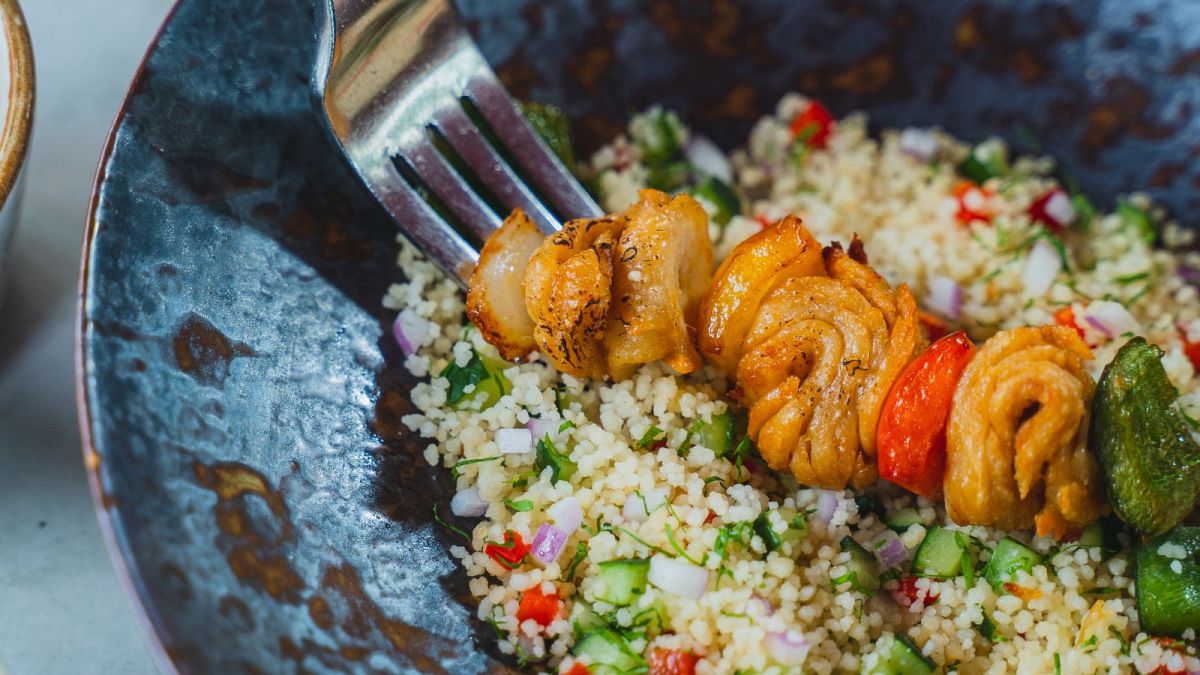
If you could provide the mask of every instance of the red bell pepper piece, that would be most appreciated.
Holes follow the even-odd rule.
[[[790,133],[793,139],[801,139],[809,148],[822,149],[826,147],[828,139],[834,127],[834,119],[828,110],[819,102],[812,100],[794,117],[789,126]]]
[[[898,587],[892,595],[898,603],[906,607],[911,606],[919,602],[927,607],[936,602],[941,595],[931,588],[924,590],[918,588],[917,583],[918,577],[911,575],[907,575],[898,579]]]
[[[958,205],[955,216],[959,223],[966,225],[976,220],[990,222],[993,215],[990,203],[992,192],[968,180],[961,180],[955,184],[953,193]]]
[[[1078,325],[1074,311],[1071,306],[1065,306],[1056,311],[1053,316],[1056,324],[1073,328],[1077,333],[1081,339],[1084,338],[1084,332]]]
[[[516,615],[517,620],[522,623],[528,619],[532,619],[543,627],[549,626],[557,617],[561,608],[560,598],[556,592],[544,593],[540,584],[525,590],[521,598]]]
[[[656,648],[651,652],[648,664],[650,675],[694,675],[698,657],[690,652],[660,648]]]
[[[484,553],[508,569],[514,569],[520,564],[531,549],[530,545],[526,544],[520,534],[506,529],[503,543],[489,543],[484,546]]]
[[[941,492],[946,459],[946,428],[956,386],[963,371],[975,353],[975,346],[963,331],[957,331],[935,342],[902,371],[885,400],[877,427],[877,451],[880,476],[922,496],[935,499]]]
[[[573,663],[571,668],[563,673],[561,675],[589,675],[589,669],[584,664],[577,661]]]

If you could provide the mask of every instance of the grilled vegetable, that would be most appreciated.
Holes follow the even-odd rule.
[[[1144,630],[1154,634],[1178,635],[1189,628],[1200,627],[1200,527],[1181,526],[1140,546],[1136,553],[1136,591],[1140,622]]]
[[[1166,532],[1181,521],[1194,506],[1200,493],[1200,448],[1192,438],[1186,421],[1175,405],[1177,393],[1169,381],[1160,360],[1162,350],[1137,336],[1124,345],[1102,374],[1094,401],[1088,443],[1100,461],[1114,510],[1123,519],[1144,532],[1151,534]]]

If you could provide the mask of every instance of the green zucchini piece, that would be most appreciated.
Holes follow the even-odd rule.
[[[1124,520],[1145,533],[1154,535],[1166,532],[1179,523],[1191,511],[1200,495],[1200,446],[1192,439],[1188,424],[1176,406],[1177,393],[1167,377],[1161,361],[1162,350],[1136,336],[1124,345],[1102,373],[1093,402],[1088,446],[1099,458],[1114,511]]]
[[[538,135],[568,169],[574,172],[575,164],[570,136],[568,119],[561,109],[554,105],[534,102],[520,102],[521,111],[526,120]]]
[[[851,590],[868,594],[874,593],[881,585],[879,566],[875,556],[847,534],[840,542],[841,551],[849,553],[850,559],[846,564],[848,571],[845,575],[833,580],[835,586],[849,582]]]
[[[885,646],[885,651],[879,655],[879,659],[871,666],[864,665],[861,671],[862,675],[930,675],[936,671],[936,664],[922,653],[907,635],[900,635],[893,638],[891,643]]]
[[[1200,527],[1181,526],[1138,547],[1136,553],[1135,587],[1141,628],[1151,634],[1166,635],[1181,635],[1186,629],[1200,627]],[[1166,545],[1183,550],[1184,558],[1166,557],[1159,552]]]
[[[960,532],[935,526],[928,532],[915,553],[911,570],[918,575],[944,579],[958,576],[964,572],[964,561],[970,566],[969,545],[965,536]]]
[[[596,599],[618,606],[628,606],[646,591],[649,563],[649,559],[619,559],[600,563],[593,594]]]
[[[619,673],[632,672],[644,672],[647,665],[644,659],[630,648],[628,641],[618,633],[608,628],[596,628],[581,636],[572,650],[576,657],[586,657],[590,660],[592,672],[609,672],[608,669]],[[595,670],[596,666],[607,667],[603,670]]]
[[[983,576],[994,589],[1000,591],[1005,583],[1015,581],[1018,571],[1032,572],[1033,567],[1043,563],[1043,556],[1032,549],[1011,537],[1006,537],[997,545],[983,571]]]
[[[712,216],[714,222],[720,225],[727,225],[733,217],[741,213],[741,202],[735,190],[724,182],[714,177],[710,176],[700,181],[691,191],[694,196],[710,204],[715,208],[715,212]]]

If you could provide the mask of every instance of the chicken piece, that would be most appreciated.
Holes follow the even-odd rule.
[[[875,480],[875,426],[886,394],[902,368],[915,356],[921,344],[915,301],[905,285],[894,291],[866,265],[852,259],[837,245],[825,251],[832,277],[814,276],[788,278],[764,299],[742,346],[744,354],[737,366],[737,397],[750,408],[748,430],[767,464],[777,470],[790,470],[799,483],[816,487],[840,490],[850,484],[861,488]]]
[[[543,241],[543,234],[521,209],[515,209],[482,248],[479,259],[470,279],[466,307],[467,317],[480,331],[485,340],[495,346],[503,358],[509,361],[522,359],[535,349],[534,324],[526,309],[524,297],[523,282],[530,258]]]
[[[1094,385],[1083,365],[1093,354],[1071,326],[1039,326],[1000,332],[986,341],[966,369],[957,387],[947,430],[947,464],[943,485],[948,513],[956,523],[984,525],[1011,531],[1036,526],[1039,534],[1062,538],[1070,528],[1084,527],[1105,513],[1104,486],[1096,457],[1086,448],[1086,432]]]
[[[692,342],[699,304],[708,287],[713,265],[712,247],[708,235],[708,217],[700,204],[687,194],[671,197],[657,190],[641,190],[638,202],[626,212],[627,223],[620,236],[614,259],[613,292],[614,303],[604,340],[609,374],[615,379],[625,379],[641,364],[662,360],[680,375],[701,367],[701,359]]]
[[[796,216],[789,216],[752,236],[737,246],[719,267],[701,304],[698,322],[698,348],[709,360],[730,374],[736,373],[743,340],[750,329],[763,298],[784,280],[795,277],[826,275],[820,246]]]
[[[524,290],[525,307],[534,324],[533,337],[540,352],[560,371],[579,377],[601,378],[607,370],[602,342],[611,300],[613,271],[613,249],[627,221],[623,216],[597,219],[581,219],[568,222],[560,231],[546,238],[532,255],[525,273]]]

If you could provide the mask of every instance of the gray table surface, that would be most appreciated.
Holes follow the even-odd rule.
[[[73,334],[79,249],[92,178],[106,134],[140,59],[171,4],[170,0],[22,0],[34,47],[38,86],[33,144],[28,162],[23,212],[7,262],[6,283],[0,299],[0,675],[38,675],[108,673],[132,675],[155,672],[147,636],[142,633],[128,599],[119,586],[99,532],[82,466],[73,394]]]

